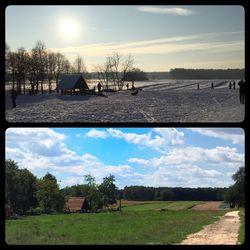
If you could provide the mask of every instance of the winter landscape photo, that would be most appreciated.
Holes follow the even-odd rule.
[[[245,12],[241,5],[150,5],[103,5],[55,6],[9,5],[5,11],[5,115],[7,122],[24,122],[95,123],[101,122],[124,123],[213,122],[243,122],[245,115]]]
[[[238,128],[40,128],[10,128],[6,130],[5,137],[6,146],[5,151],[5,242],[10,245],[90,245],[173,245],[234,245],[244,243],[245,233],[245,135],[243,130]]]

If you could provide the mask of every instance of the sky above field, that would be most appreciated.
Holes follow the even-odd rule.
[[[180,187],[226,187],[234,183],[231,177],[239,168],[244,165],[245,154],[244,150],[245,140],[244,130],[235,128],[110,128],[9,128],[6,132],[6,159],[16,160],[20,168],[27,168],[35,175],[40,178],[49,172],[55,175],[61,187],[84,183],[84,175],[90,174],[95,178],[97,183],[101,183],[102,178],[111,174],[115,176],[116,184],[119,188],[132,185]]]
[[[151,6],[132,6],[9,6],[6,10],[6,41],[13,51],[22,46],[29,50],[34,46],[37,40],[43,41],[49,50],[62,52],[72,63],[78,54],[84,58],[88,71],[93,71],[93,65],[104,63],[106,57],[114,52],[126,55],[131,54],[135,61],[135,65],[145,71],[167,71],[173,68],[181,67],[188,68],[245,68],[245,28],[244,24],[245,14],[243,6],[218,5],[196,6],[192,5],[182,6],[163,5]]]

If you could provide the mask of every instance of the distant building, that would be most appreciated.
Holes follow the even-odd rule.
[[[63,94],[74,94],[77,92],[81,92],[85,90],[89,90],[89,88],[85,80],[81,74],[65,74],[59,83],[58,88],[61,92]]]
[[[85,211],[89,210],[89,205],[87,199],[84,197],[70,197],[68,201],[65,205],[65,210],[69,212],[87,212]]]

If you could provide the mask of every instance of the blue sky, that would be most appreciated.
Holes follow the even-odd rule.
[[[192,5],[184,6],[159,5],[153,6],[134,5],[136,6],[9,6],[6,10],[6,42],[14,50],[22,46],[29,50],[34,46],[37,40],[43,40],[50,51],[59,51],[64,54],[72,61],[78,54],[83,57],[89,71],[93,71],[93,65],[105,62],[105,57],[117,51],[124,56],[130,54],[134,57],[136,66],[146,71],[166,71],[174,67],[205,68],[244,68],[245,24],[244,26],[245,12],[243,6],[218,5],[196,6]]]
[[[9,128],[6,132],[6,159],[16,160],[20,168],[26,168],[39,178],[49,172],[55,175],[61,187],[84,183],[84,175],[89,174],[95,177],[97,183],[101,183],[102,178],[111,174],[115,176],[117,186],[121,188],[132,185],[182,187],[226,187],[233,183],[231,176],[237,171],[240,166],[244,166],[245,154],[244,150],[245,140],[244,130],[236,128]]]

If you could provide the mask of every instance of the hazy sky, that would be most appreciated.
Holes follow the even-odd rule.
[[[94,64],[103,63],[106,57],[116,51],[123,55],[132,54],[135,60],[135,65],[146,71],[165,71],[175,67],[196,68],[244,68],[245,62],[244,52],[245,42],[245,28],[244,23],[245,15],[244,8],[240,6],[219,5],[197,6],[192,5],[184,6],[159,5],[147,6],[138,6],[9,6],[6,10],[6,41],[12,50],[22,46],[28,49],[33,48],[37,40],[42,40],[50,50],[63,52],[72,62],[78,53],[84,57],[88,70],[92,71]]]
[[[244,130],[235,128],[127,128],[9,128],[6,132],[6,159],[11,159],[17,161],[20,168],[26,168],[39,177],[43,177],[47,171],[55,175],[61,187],[84,183],[84,175],[90,174],[96,178],[97,183],[101,182],[103,177],[113,173],[115,177],[117,186],[122,187],[132,185],[183,187],[226,187],[233,183],[231,176],[244,164],[245,155],[244,148]]]

